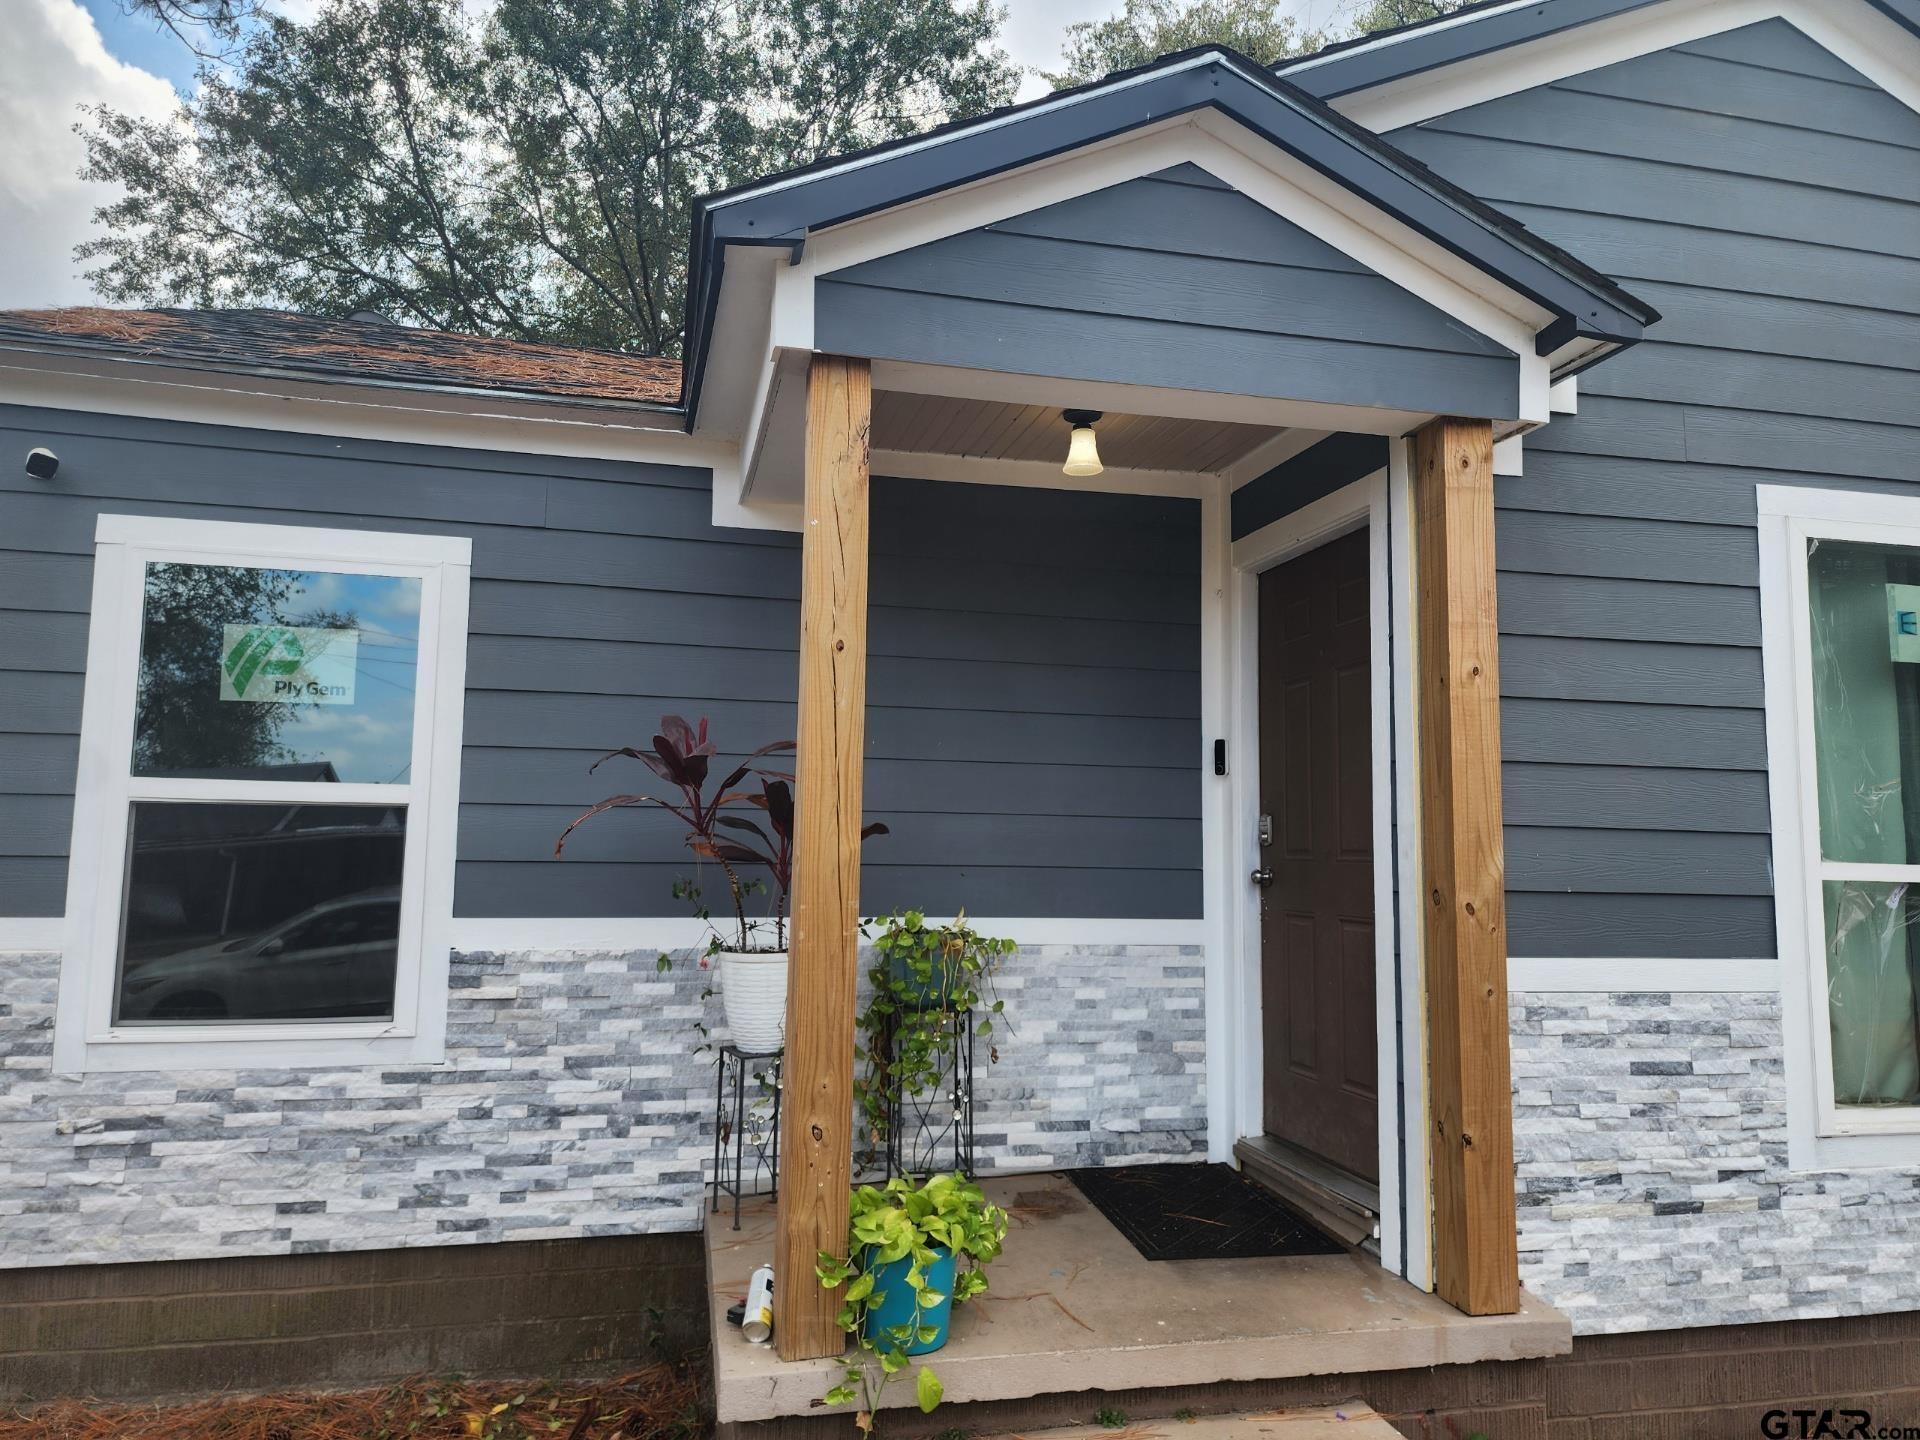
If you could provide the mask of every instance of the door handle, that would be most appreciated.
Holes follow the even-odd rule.
[[[1273,884],[1274,874],[1270,868],[1262,867],[1252,871],[1250,877],[1252,883],[1263,888],[1268,888]]]

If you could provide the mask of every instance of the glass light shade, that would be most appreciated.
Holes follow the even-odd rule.
[[[1095,433],[1092,427],[1083,425],[1072,428],[1069,452],[1063,468],[1065,474],[1071,476],[1092,476],[1100,474],[1104,468],[1098,454]]]

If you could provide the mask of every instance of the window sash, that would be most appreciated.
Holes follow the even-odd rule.
[[[1920,1134],[1920,1106],[1842,1106],[1836,1103],[1829,992],[1830,982],[1823,885],[1829,882],[1920,884],[1920,864],[1883,864],[1826,860],[1820,826],[1812,638],[1811,542],[1833,540],[1920,548],[1920,525],[1878,521],[1793,517],[1787,521],[1789,606],[1793,636],[1793,705],[1797,764],[1802,914],[1808,958],[1806,999],[1812,1040],[1817,1135],[1825,1137]],[[1791,943],[1784,933],[1778,943]]]
[[[157,1056],[204,1045],[191,1061],[159,1060],[155,1063],[333,1063],[338,1041],[438,1042],[444,1025],[444,995],[428,1014],[424,990],[430,976],[445,974],[462,711],[469,542],[439,537],[103,515],[96,531],[94,592],[83,714],[82,760],[69,882],[68,931],[60,1004],[78,1015],[77,1033],[57,1035],[57,1068],[66,1074],[87,1068],[86,1057],[118,1049]],[[404,850],[393,1019],[126,1026],[112,1020],[126,898],[132,806],[135,800],[405,805],[409,816]],[[394,783],[211,779],[131,774],[147,565],[154,563],[286,568],[413,578],[421,582],[416,681],[408,779]]]

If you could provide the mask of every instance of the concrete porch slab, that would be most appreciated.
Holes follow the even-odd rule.
[[[983,1187],[1011,1216],[1004,1254],[988,1271],[991,1289],[955,1313],[950,1342],[931,1359],[950,1403],[1001,1401],[1080,1391],[1118,1391],[1388,1370],[1558,1355],[1571,1350],[1571,1324],[1557,1311],[1523,1292],[1521,1310],[1512,1316],[1468,1317],[1358,1255],[1240,1260],[1149,1262],[1060,1174],[991,1178]],[[730,1228],[731,1209],[709,1216],[706,1237],[717,1417],[723,1424],[820,1413],[817,1402],[840,1373],[836,1360],[782,1362],[771,1346],[751,1346],[725,1319],[726,1308],[744,1295],[750,1271],[773,1258],[774,1206],[764,1199],[747,1202],[738,1233]],[[911,1385],[894,1384],[887,1391],[887,1405],[911,1404]]]
[[[1365,1404],[1357,1402],[1340,1406],[1133,1423],[1117,1429],[1088,1425],[992,1434],[979,1440],[1401,1440],[1401,1434]]]

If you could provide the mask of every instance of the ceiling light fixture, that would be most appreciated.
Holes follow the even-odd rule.
[[[1104,468],[1098,453],[1095,433],[1093,427],[1102,417],[1102,412],[1072,409],[1062,411],[1062,418],[1072,427],[1069,450],[1062,472],[1069,476],[1082,477],[1100,475]]]

